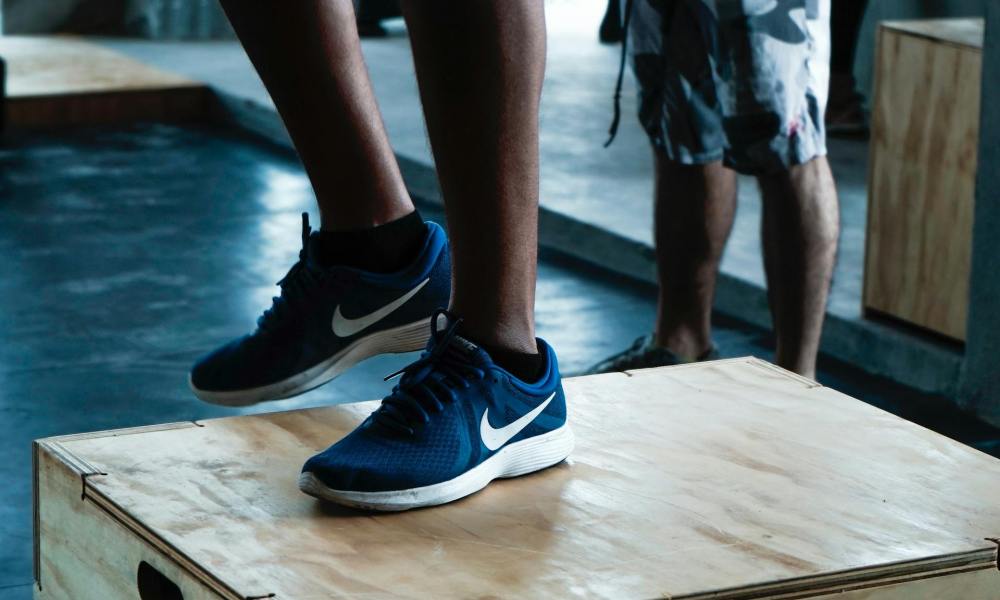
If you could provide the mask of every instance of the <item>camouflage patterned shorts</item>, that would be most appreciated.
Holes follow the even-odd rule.
[[[755,174],[778,172],[826,154],[824,115],[828,91],[830,43],[830,0],[635,0],[629,28],[634,71],[640,87],[640,120],[656,148],[671,159],[686,164],[700,164],[719,160],[742,173]]]

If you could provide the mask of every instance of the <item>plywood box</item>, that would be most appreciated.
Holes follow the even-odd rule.
[[[870,156],[869,204],[864,296],[864,308],[905,321],[958,340],[965,340],[979,131],[983,30],[983,19],[884,22],[879,30]]]
[[[138,575],[192,599],[443,598],[586,598],[928,600],[1000,598],[996,537],[1000,531],[1000,461],[822,386],[755,359],[733,360],[571,379],[565,389],[579,446],[568,461],[535,475],[495,482],[478,494],[446,506],[397,514],[372,515],[325,505],[297,491],[298,469],[305,459],[355,427],[374,406],[368,403],[48,439],[36,443],[37,599],[178,598],[165,593],[137,595]]]
[[[6,123],[12,129],[120,123],[139,121],[174,121],[203,118],[207,110],[208,92],[203,84],[149,66],[101,46],[68,36],[0,36],[0,56],[7,62],[6,103]]]

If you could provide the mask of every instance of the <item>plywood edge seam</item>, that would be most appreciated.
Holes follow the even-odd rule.
[[[83,479],[93,475],[105,475],[105,473],[87,461],[70,450],[59,441],[53,440],[35,442],[35,446],[41,451],[45,451]]]
[[[40,444],[36,440],[32,445],[32,514],[33,528],[32,533],[33,547],[32,551],[33,569],[33,577],[35,588],[39,590],[40,584],[40,565],[41,561],[40,554],[40,518],[39,495],[39,460]]]
[[[46,100],[71,100],[81,98],[95,98],[147,94],[151,93],[162,94],[190,93],[199,94],[206,94],[210,90],[206,85],[196,82],[159,87],[154,86],[123,88],[103,90],[69,90],[62,92],[53,92],[34,94],[10,95],[6,97],[6,101],[10,106]]]
[[[769,374],[777,374],[808,389],[826,387],[817,381],[810,379],[751,355],[742,357],[730,358],[704,362],[695,362],[641,369],[633,369],[615,373],[608,373],[593,375],[585,375],[580,377],[606,377],[610,375],[623,375],[632,377],[658,371],[674,372],[689,369],[698,369],[709,368],[714,365],[729,364],[745,364],[749,366],[766,370]]]
[[[892,34],[916,38],[923,40],[932,42],[937,45],[948,46],[957,49],[982,54],[982,48],[972,45],[960,43],[949,40],[938,38],[917,32],[901,29],[897,29],[889,27],[885,27],[885,31]]]
[[[227,583],[219,576],[197,563],[176,547],[152,531],[144,524],[134,517],[94,486],[84,481],[84,497],[101,510],[110,518],[142,540],[168,560],[174,563],[221,597],[230,600],[257,600],[277,597],[274,593],[252,594],[241,594]]]
[[[761,359],[754,356],[746,357],[747,362],[752,365],[782,375],[791,380],[801,384],[810,389],[815,388],[820,388],[825,387],[821,383],[803,376]]]
[[[906,26],[908,21],[904,20],[892,20],[890,21],[882,21],[879,25],[879,30],[890,32],[896,34],[909,36],[960,49],[970,50],[981,54],[983,49],[982,44],[978,45],[935,36],[921,31],[911,29]],[[935,19],[935,21],[947,21],[952,20],[956,21],[969,20],[964,18],[957,18],[953,19]],[[877,52],[875,56],[879,56]]]
[[[116,437],[160,431],[204,426],[196,421],[183,421],[167,423],[99,431],[42,438],[34,442],[49,447],[56,443],[61,446],[65,443],[81,440],[88,440],[109,437]],[[66,452],[71,452],[64,448]]]
[[[714,365],[740,363],[749,363],[759,359],[749,355],[740,357],[727,358],[709,361],[693,362],[670,365],[631,369],[624,371],[604,373],[600,373],[592,375],[582,375],[576,377],[598,377],[602,376],[624,374],[630,376],[642,373],[658,371],[675,371],[691,369],[699,369],[708,367]]]
[[[890,563],[871,568],[863,568],[832,572],[819,576],[798,578],[741,588],[679,596],[670,596],[671,600],[797,600],[826,595],[887,586],[976,571],[997,569],[997,548],[997,546],[913,561]]]
[[[875,204],[873,200],[875,193],[873,175],[876,167],[877,153],[869,151],[866,163],[867,170],[866,183],[866,233],[864,237],[864,255],[862,259],[862,287],[861,294],[863,319],[870,303],[872,280],[872,269],[868,268],[868,262],[873,252],[873,236],[868,234],[875,219]],[[880,131],[881,119],[877,106],[881,91],[881,59],[885,33],[889,31],[884,22],[879,26],[875,36],[874,65],[872,77],[873,85],[871,101],[871,111],[869,119],[869,130],[873,132]]]
[[[985,540],[993,543],[997,546],[994,550],[994,564],[996,568],[1000,571],[1000,537],[986,537]]]

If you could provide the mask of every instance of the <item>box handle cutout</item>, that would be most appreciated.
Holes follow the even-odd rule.
[[[165,575],[145,561],[141,561],[138,567],[137,576],[137,583],[140,600],[183,600],[183,595],[179,587]]]

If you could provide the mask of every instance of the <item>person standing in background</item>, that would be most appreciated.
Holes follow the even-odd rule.
[[[781,366],[813,378],[839,234],[839,206],[834,180],[827,160],[825,114],[830,73],[830,0],[782,0],[778,2],[739,0],[630,0],[625,7],[626,33],[632,48],[632,64],[640,89],[639,118],[650,139],[655,161],[654,221],[660,302],[654,332],[641,337],[629,348],[592,367],[591,372],[617,371],[712,359],[719,355],[711,337],[711,314],[717,271],[735,216],[738,172],[756,177],[763,196],[762,240],[768,293],[777,342],[775,361]]]
[[[851,0],[832,3],[831,26],[832,35],[830,96],[826,119],[828,134],[859,135],[867,132],[867,124],[863,106],[863,98],[858,91],[854,75],[854,64],[860,29],[868,4],[867,0]]]

